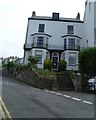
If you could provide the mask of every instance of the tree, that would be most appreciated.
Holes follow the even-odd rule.
[[[6,66],[8,71],[8,75],[9,75],[9,71],[14,65],[15,67],[15,63],[13,61],[9,61]]]
[[[79,52],[79,58],[78,56],[79,62],[79,67],[81,72],[91,77],[96,75],[96,47],[88,47],[90,48],[86,48]]]

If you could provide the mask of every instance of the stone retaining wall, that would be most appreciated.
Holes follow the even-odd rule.
[[[81,88],[80,79],[79,80],[77,76],[75,79],[76,80],[71,81],[73,80],[69,79],[69,77],[67,73],[65,71],[65,74],[60,74],[58,78],[58,74],[57,72],[56,78],[52,79],[46,78],[41,78],[37,73],[32,70],[26,69],[22,70],[18,69],[19,70],[13,69],[12,68],[9,72],[9,74],[8,76],[8,71],[5,69],[3,69],[2,74],[4,76],[10,77],[18,80],[25,83],[37,88],[43,89],[54,90],[52,91],[61,90],[70,90],[81,91],[80,86]],[[73,85],[74,83],[74,87]],[[74,88],[75,86],[75,90]]]
[[[5,68],[2,73],[3,76],[11,77],[20,81],[28,84],[37,88],[43,89],[47,89],[52,90],[53,80],[51,80],[47,78],[42,78],[37,75],[34,71],[30,70],[15,71],[12,69],[9,71],[9,75],[8,76],[8,72]]]

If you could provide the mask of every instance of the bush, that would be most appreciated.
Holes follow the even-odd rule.
[[[22,70],[20,71],[28,69],[28,65],[24,65],[20,64],[21,65],[15,65],[15,70],[17,71],[18,70]]]
[[[85,92],[89,89],[87,88],[88,86],[88,81],[89,77],[83,74],[82,77],[81,83],[81,87],[82,93],[84,91]]]
[[[29,67],[36,66],[36,65],[39,61],[39,59],[37,57],[33,56],[29,56],[28,59],[28,65]]]
[[[12,61],[9,61],[6,65],[6,67],[8,71],[8,76],[9,74],[10,69],[12,69],[15,65],[16,64]]]
[[[56,76],[55,72],[51,71],[47,69],[45,69],[35,68],[35,70],[34,68],[35,72],[37,72],[41,78],[45,78],[52,79],[56,78]]]
[[[66,70],[66,66],[67,64],[65,60],[60,60],[58,63],[59,71],[65,71]]]
[[[79,64],[80,72],[82,72],[82,74],[85,74],[91,77],[96,75],[96,47],[89,47],[91,48],[86,48],[79,52]]]
[[[76,73],[72,70],[71,70],[69,71],[68,72],[68,73],[72,80],[73,79],[76,77]]]
[[[11,68],[16,65],[15,64],[12,60],[11,62],[9,62],[6,64],[7,70],[11,70],[9,69]]]
[[[51,70],[52,62],[50,59],[46,59],[45,61],[44,59],[44,69],[46,69]]]

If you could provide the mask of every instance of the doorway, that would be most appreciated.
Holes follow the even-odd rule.
[[[58,62],[59,54],[57,53],[53,53],[52,56],[52,69],[54,70],[58,70]]]

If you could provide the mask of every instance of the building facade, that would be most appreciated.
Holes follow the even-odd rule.
[[[76,17],[77,18],[65,18],[59,17],[59,13],[54,13],[53,12],[52,17],[36,16],[36,13],[34,12],[32,13],[32,17],[28,18],[28,23],[27,27],[26,38],[24,46],[24,64],[28,64],[28,60],[27,60],[30,55],[35,56],[39,58],[39,61],[37,65],[39,68],[43,68],[44,66],[44,60],[46,59],[50,59],[52,62],[52,69],[54,70],[58,70],[58,62],[61,60],[65,60],[67,63],[67,70],[78,70],[78,52],[82,49],[89,46],[94,46],[96,42],[96,18],[95,12],[96,8],[96,2],[93,3],[86,1],[85,6],[85,12],[84,19],[82,22],[80,19],[80,14],[78,13]],[[88,23],[91,22],[91,24]]]

